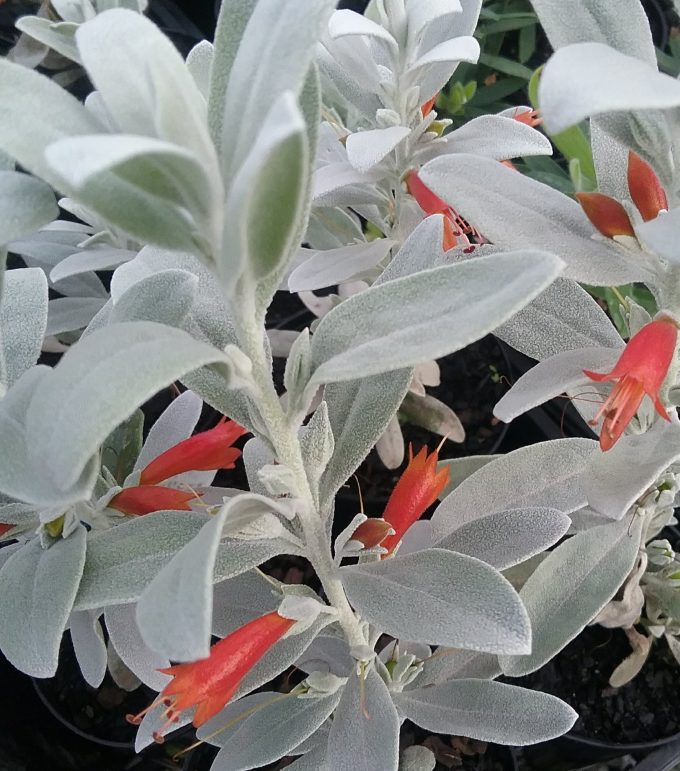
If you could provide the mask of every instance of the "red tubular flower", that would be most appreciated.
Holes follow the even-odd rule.
[[[380,544],[387,549],[387,555],[392,553],[409,527],[420,518],[428,507],[434,503],[449,482],[449,466],[437,471],[438,450],[428,455],[427,447],[423,447],[414,458],[411,445],[409,445],[409,463],[394,488],[387,503],[383,518],[393,529],[395,533],[386,537]]]
[[[447,251],[457,245],[457,236],[460,232],[456,222],[457,216],[453,209],[427,187],[419,177],[416,171],[411,171],[406,179],[407,189],[417,202],[426,215],[442,214],[444,218],[443,250]]]
[[[187,471],[203,471],[233,468],[236,460],[240,457],[241,451],[230,446],[240,437],[246,433],[245,429],[235,422],[225,418],[214,428],[197,434],[175,445],[149,463],[140,474],[140,485],[153,485]]]
[[[661,210],[668,210],[668,202],[666,194],[658,177],[651,166],[634,152],[630,151],[628,158],[628,168],[627,179],[630,195],[645,222],[656,218]]]
[[[126,716],[129,722],[139,724],[145,714],[160,704],[166,707],[163,716],[167,721],[153,736],[158,743],[163,742],[162,733],[178,721],[182,711],[197,707],[192,722],[195,727],[200,727],[220,711],[230,700],[243,678],[266,653],[296,622],[281,616],[275,611],[249,622],[212,646],[208,657],[194,662],[181,664],[158,670],[173,677],[153,703],[139,714]]]
[[[197,497],[194,491],[189,492],[167,487],[149,485],[144,486],[127,487],[122,490],[108,503],[109,507],[130,515],[143,515],[162,510],[177,510],[190,511],[189,501]]]
[[[581,205],[587,217],[602,235],[611,238],[618,235],[632,236],[636,235],[627,212],[620,202],[604,194],[592,192],[590,193],[576,193],[576,197]]]
[[[660,318],[645,325],[630,339],[611,372],[602,374],[583,370],[589,378],[597,382],[611,381],[615,383],[609,396],[592,422],[594,426],[603,414],[604,419],[600,437],[600,445],[603,451],[607,451],[614,445],[634,416],[646,393],[652,400],[659,415],[666,420],[671,420],[659,397],[659,390],[665,378],[676,351],[678,330],[676,325],[670,318]]]

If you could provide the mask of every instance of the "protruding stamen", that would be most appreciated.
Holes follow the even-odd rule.
[[[133,725],[139,725],[145,716],[154,709],[162,704],[167,707],[171,706],[172,701],[166,698],[163,699],[159,696],[148,706],[137,714],[132,714],[130,713],[126,714],[125,718],[127,722]]]
[[[163,713],[166,718],[165,722],[157,731],[153,732],[153,738],[156,743],[160,744],[164,743],[164,738],[163,734],[171,727],[179,722],[179,713],[173,711],[171,707]]]

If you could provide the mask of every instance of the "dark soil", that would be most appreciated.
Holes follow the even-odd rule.
[[[510,749],[467,738],[437,734],[432,734],[407,721],[402,728],[400,740],[401,749],[417,744],[428,747],[435,755],[437,762],[434,771],[449,771],[459,769],[466,771],[511,771],[515,768]]]
[[[651,742],[668,737],[680,731],[680,702],[677,697],[677,686],[680,669],[663,641],[655,642],[643,669],[633,681],[618,689],[611,688],[607,683],[612,671],[632,651],[623,631],[594,626],[587,628],[554,659],[537,672],[522,678],[512,680],[513,683],[552,694],[563,699],[579,713],[579,718],[572,731],[576,735],[605,742],[626,744],[630,743]]]

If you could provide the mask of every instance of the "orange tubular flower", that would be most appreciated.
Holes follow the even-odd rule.
[[[409,463],[394,488],[387,503],[383,518],[393,529],[395,533],[386,537],[380,544],[387,549],[387,556],[394,551],[407,529],[422,516],[428,507],[434,503],[449,482],[450,475],[448,466],[437,472],[438,450],[429,455],[426,447],[422,448],[414,458],[411,445],[409,445]]]
[[[190,511],[189,501],[196,498],[196,493],[183,491],[173,488],[149,485],[123,488],[108,504],[109,507],[130,515],[143,515],[162,510],[175,510]]]
[[[668,210],[668,202],[666,194],[658,177],[650,165],[634,152],[630,151],[628,158],[628,168],[627,179],[630,196],[645,222],[655,219],[661,210]]]
[[[139,724],[145,714],[160,704],[166,707],[163,716],[167,722],[154,734],[154,739],[159,743],[163,742],[162,734],[176,722],[183,711],[197,707],[192,721],[195,727],[200,727],[226,706],[238,687],[242,679],[267,652],[296,622],[281,616],[275,611],[249,622],[212,646],[208,657],[194,662],[181,664],[158,670],[173,677],[153,703],[139,714],[126,716],[130,723]]]
[[[512,119],[529,126],[533,128],[541,124],[543,120],[538,111],[529,109],[519,112],[519,107],[512,116]]]
[[[380,545],[392,530],[392,526],[382,518],[370,518],[359,525],[352,535],[352,540],[357,541],[363,544],[364,548],[372,548]]]
[[[142,472],[140,478],[140,485],[153,485],[187,471],[203,471],[233,468],[236,460],[240,457],[241,451],[230,446],[240,437],[246,433],[245,429],[235,422],[224,418],[217,426],[212,429],[199,433],[175,445],[149,463]]]
[[[615,383],[609,396],[591,424],[595,425],[603,414],[604,419],[600,437],[600,445],[603,451],[611,449],[635,415],[646,393],[652,400],[659,415],[666,420],[671,420],[659,397],[659,390],[665,378],[676,351],[678,328],[671,319],[662,317],[645,325],[630,340],[610,373],[597,373],[583,370],[589,378],[597,382],[611,381]]]
[[[439,94],[438,91],[436,94],[424,103],[421,107],[421,114],[423,118],[427,116],[431,111],[434,107]]]
[[[667,197],[659,179],[650,165],[631,150],[628,157],[627,181],[630,197],[645,222],[655,219],[661,211],[668,209]],[[604,194],[598,193],[577,193],[576,196],[586,215],[602,235],[611,238],[622,235],[636,237],[633,225],[627,212],[620,202]]]
[[[575,193],[577,198],[588,218],[601,234],[609,238],[619,235],[632,236],[636,235],[627,212],[620,202],[604,194],[592,192],[593,193]]]
[[[428,188],[419,177],[416,171],[411,171],[406,179],[407,189],[417,202],[426,215],[442,214],[444,218],[443,250],[447,251],[455,247],[457,243],[457,236],[460,232],[456,222],[456,215],[452,208]]]

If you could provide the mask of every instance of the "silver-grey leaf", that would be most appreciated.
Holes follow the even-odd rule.
[[[86,543],[86,529],[80,525],[68,538],[60,538],[47,549],[43,549],[39,539],[35,539],[13,554],[3,566],[0,575],[3,591],[0,595],[0,612],[4,620],[0,628],[0,648],[9,661],[20,670],[35,677],[53,677],[57,668],[61,638],[71,612],[85,561]]]
[[[354,771],[398,771],[399,719],[387,687],[374,668],[370,666],[362,676],[353,673],[346,685],[334,715],[329,737],[325,763],[329,771],[346,771],[350,768]]]
[[[528,651],[532,643],[529,620],[518,595],[504,577],[490,566],[472,557],[440,549],[428,549],[375,563],[360,564],[341,568],[343,585],[351,604],[362,617],[395,638],[419,642],[497,653],[509,651]]]
[[[425,688],[409,690],[395,695],[395,703],[406,717],[428,731],[470,737],[482,741],[524,746],[552,739],[565,733],[572,727],[578,716],[576,712],[564,702],[552,695],[490,680],[460,679]]]

